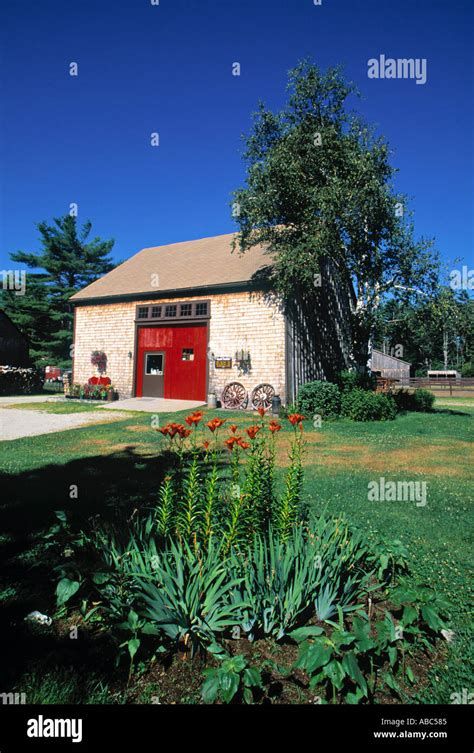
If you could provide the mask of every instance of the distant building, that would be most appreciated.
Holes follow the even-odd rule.
[[[452,379],[456,380],[461,378],[461,374],[457,370],[451,369],[446,370],[428,370],[428,377],[430,380],[445,379]]]
[[[6,314],[0,309],[0,365],[19,366],[23,367],[29,365],[29,344],[28,340]]]
[[[396,357],[387,354],[373,348],[371,362],[371,371],[378,376],[389,379],[394,379],[402,383],[408,383],[410,378],[410,363]]]

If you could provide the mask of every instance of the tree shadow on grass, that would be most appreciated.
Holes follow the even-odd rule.
[[[109,675],[116,655],[109,641],[89,637],[85,631],[79,631],[79,639],[71,640],[68,629],[59,632],[54,621],[52,628],[34,627],[24,621],[25,616],[34,610],[51,615],[56,610],[54,566],[68,561],[58,557],[58,550],[54,538],[45,540],[45,535],[58,521],[54,511],[63,510],[68,514],[73,530],[87,529],[92,519],[115,523],[118,530],[126,528],[126,522],[135,511],[149,507],[156,503],[160,483],[175,463],[175,458],[167,452],[150,458],[138,454],[133,444],[119,452],[105,456],[88,457],[60,465],[50,465],[19,474],[0,474],[2,501],[0,512],[0,642],[3,652],[1,684],[12,688],[25,671],[39,663],[43,666],[54,663],[75,667],[87,676],[101,668]],[[0,692],[6,692],[7,687],[0,687]]]
[[[457,416],[468,417],[472,417],[472,415],[463,411],[447,408],[435,408],[432,413],[439,414],[443,414]]]

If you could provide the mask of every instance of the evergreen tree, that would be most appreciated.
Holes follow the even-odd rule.
[[[24,295],[18,295],[12,290],[2,290],[0,306],[30,340],[30,358],[36,366],[43,367],[49,363],[67,368],[71,363],[71,348],[73,336],[73,313],[69,299],[73,294],[115,267],[109,255],[114,244],[113,240],[104,241],[99,238],[88,239],[92,226],[89,220],[79,229],[75,217],[68,215],[54,219],[52,226],[46,222],[38,223],[42,249],[38,253],[19,251],[10,254],[12,261],[29,269],[26,273],[26,287]]]

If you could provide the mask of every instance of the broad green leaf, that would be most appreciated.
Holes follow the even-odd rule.
[[[128,617],[128,624],[131,630],[134,631],[137,629],[138,621],[138,617],[137,613],[133,610],[130,610]]]
[[[78,590],[81,584],[77,581],[73,581],[68,578],[62,578],[58,583],[56,589],[57,605],[60,606],[64,605]]]
[[[219,671],[219,678],[222,695],[224,702],[229,703],[237,693],[239,687],[240,681],[239,675],[233,672],[230,672],[222,674]]]
[[[402,621],[404,625],[408,625],[414,622],[418,617],[418,611],[415,607],[411,605],[404,606]]]
[[[399,696],[400,694],[400,690],[399,686],[394,677],[392,673],[387,672],[382,675],[382,678],[388,686],[389,687]]]
[[[321,636],[324,632],[323,628],[316,626],[307,626],[300,628],[296,629],[288,633],[289,637],[293,639],[298,642],[305,640],[310,637]]]
[[[322,667],[329,662],[332,654],[332,647],[326,645],[320,642],[311,644],[306,655],[305,666],[306,671],[310,674],[314,673],[314,671]]]
[[[204,682],[201,688],[201,693],[204,703],[212,703],[216,700],[219,689],[219,682],[216,670],[212,669],[207,671],[207,678]]]
[[[428,625],[433,631],[437,632],[442,629],[444,624],[437,614],[432,608],[426,605],[422,607],[421,611],[423,618]]]
[[[350,692],[346,694],[345,700],[347,704],[355,705],[360,703],[359,702],[363,699],[364,695],[360,689],[358,687],[354,693]]]
[[[324,667],[323,670],[324,674],[329,678],[334,686],[339,690],[342,688],[343,683],[345,675],[345,671],[341,663],[337,660],[333,660]]]
[[[95,584],[100,585],[106,583],[110,578],[111,577],[109,573],[103,572],[97,572],[93,574],[92,579]]]
[[[245,669],[243,675],[244,684],[247,686],[262,687],[262,680],[260,671],[254,667],[250,667]]]
[[[128,649],[131,659],[133,659],[140,645],[140,639],[136,638],[133,638],[128,641]]]
[[[397,660],[398,652],[396,647],[394,646],[389,646],[388,649],[388,654],[390,662],[392,668],[395,664]]]
[[[355,656],[353,652],[350,652],[343,657],[342,664],[347,674],[351,679],[359,685],[365,695],[367,694],[367,686],[366,681],[360,669],[359,665]]]

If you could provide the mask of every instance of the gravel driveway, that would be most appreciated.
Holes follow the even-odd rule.
[[[0,406],[0,440],[12,440],[20,438],[62,431],[92,424],[115,422],[123,418],[127,418],[131,415],[117,411],[109,413],[102,410],[90,413],[56,414],[38,410],[5,409]]]

